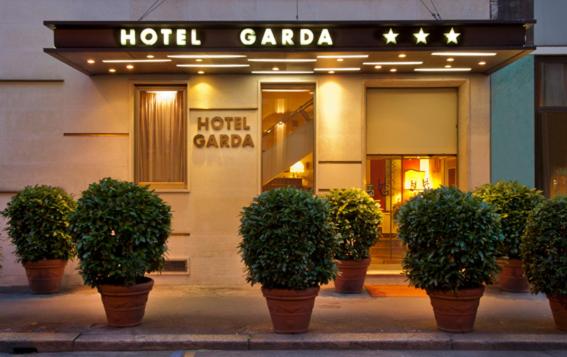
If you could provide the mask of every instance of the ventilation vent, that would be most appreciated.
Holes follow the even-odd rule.
[[[164,265],[163,272],[167,273],[168,272],[187,273],[188,271],[188,261],[185,259],[175,259],[171,260],[166,260]]]

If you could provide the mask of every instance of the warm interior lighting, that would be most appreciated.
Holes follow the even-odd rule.
[[[487,62],[485,61],[481,61],[478,63],[481,67],[482,66],[486,65]]]
[[[252,74],[312,74],[315,72],[311,71],[299,71],[291,70],[271,71],[261,70],[259,71],[251,71]]]
[[[398,58],[405,58],[408,56],[404,53],[400,53],[398,56]]]
[[[153,59],[155,56],[151,54],[147,54],[149,55],[145,56],[149,59]]]
[[[360,68],[358,67],[338,67],[334,68],[314,68],[315,71],[360,71]]]
[[[107,70],[111,73],[115,73],[116,71],[116,69],[115,68],[111,68]]]
[[[460,56],[465,57],[473,57],[477,56],[481,57],[486,56],[495,56],[498,54],[494,52],[433,52],[432,55],[435,56],[445,56],[456,57]]]
[[[89,64],[94,64],[96,61],[93,59],[88,59],[87,62]]]
[[[363,62],[363,65],[384,65],[388,66],[407,65],[419,65],[423,64],[423,61],[380,61],[378,62]]]
[[[115,60],[102,60],[103,63],[154,63],[171,62],[171,60],[169,59],[117,59]]]
[[[333,59],[344,58],[342,59],[349,58],[367,58],[370,56],[367,54],[353,54],[351,55],[318,55],[317,58],[324,59]]]
[[[414,71],[419,72],[467,72],[471,71],[471,68],[415,68]]]
[[[450,57],[445,60],[448,62],[454,62],[455,59],[452,57]]]
[[[290,167],[289,171],[293,174],[303,174],[305,171],[305,165],[300,161],[297,162],[291,166]]]
[[[245,58],[246,56],[247,55],[233,54],[181,54],[179,55],[167,55],[168,58],[185,59],[224,59]]]
[[[316,59],[296,59],[276,58],[249,58],[248,61],[251,62],[256,62],[277,63],[301,63],[316,62]]]
[[[424,171],[420,171],[411,169],[404,172],[404,189],[412,191],[424,191],[424,182],[426,177],[426,173]]]
[[[276,114],[284,114],[286,111],[286,103],[285,98],[277,98],[275,104],[276,105],[275,110]]]
[[[150,93],[155,94],[157,102],[158,101],[171,101],[175,99],[177,95],[177,91],[155,90],[157,91],[147,91],[147,93]]]
[[[392,68],[391,67],[390,72],[394,73],[398,71],[397,70],[396,68]]]
[[[248,64],[176,64],[177,67],[201,68],[235,68],[250,67],[250,65]]]
[[[135,69],[133,68],[135,67],[131,64],[129,64],[125,67],[129,70]]]

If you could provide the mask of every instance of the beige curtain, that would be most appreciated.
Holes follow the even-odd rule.
[[[184,115],[184,108],[183,91],[177,91],[175,95],[165,95],[150,91],[139,91],[139,105],[135,133],[135,176],[137,182],[163,184],[173,186],[184,185],[186,181],[186,154],[187,150],[186,137],[186,121]]]

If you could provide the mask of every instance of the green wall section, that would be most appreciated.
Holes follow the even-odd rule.
[[[491,182],[504,179],[509,180],[516,180],[532,187],[534,186],[534,158],[535,154],[534,147],[534,56],[527,56],[511,64],[491,75]]]

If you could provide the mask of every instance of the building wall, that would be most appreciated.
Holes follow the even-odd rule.
[[[285,79],[279,78],[244,76],[163,77],[107,76],[88,77],[43,53],[42,48],[52,47],[52,32],[41,24],[45,20],[135,20],[154,1],[114,0],[58,0],[0,0],[0,117],[0,209],[4,208],[13,193],[27,185],[46,184],[61,186],[77,198],[90,183],[107,176],[127,180],[132,180],[131,135],[133,108],[133,84],[138,83],[180,81],[189,85],[190,139],[195,132],[196,108],[234,108],[249,118],[256,145],[255,149],[205,150],[190,149],[190,191],[181,193],[161,192],[160,196],[174,208],[173,235],[169,241],[170,258],[190,258],[190,275],[169,276],[173,280],[197,284],[236,285],[244,283],[242,266],[237,253],[239,212],[259,192],[260,162],[259,95],[259,82]],[[317,83],[317,122],[316,161],[324,161],[316,167],[317,189],[363,185],[365,156],[364,129],[364,88],[378,79],[402,81],[409,80],[415,85],[433,80],[457,83],[462,93],[460,100],[460,185],[467,189],[489,180],[490,168],[486,159],[489,152],[489,77],[472,75],[467,77],[363,76],[333,76],[286,78]],[[295,2],[286,0],[264,1],[209,0],[191,1],[170,0],[145,20],[296,20]],[[418,0],[380,1],[304,0],[299,2],[301,20],[430,19]],[[489,17],[488,0],[438,0],[437,4],[444,18],[485,19]],[[0,273],[0,285],[25,285],[25,271],[16,261],[4,229],[4,219],[0,219],[0,251],[3,255]],[[65,285],[81,283],[74,261],[66,270]],[[63,133],[108,132],[128,135],[73,137]],[[10,79],[55,79],[63,82],[9,82]]]

